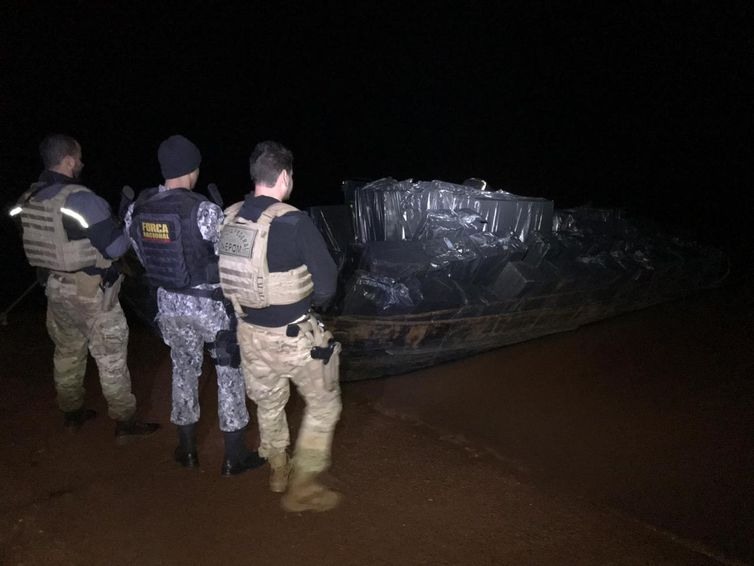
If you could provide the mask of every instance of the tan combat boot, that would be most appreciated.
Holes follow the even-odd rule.
[[[313,511],[318,512],[328,511],[336,507],[342,499],[341,495],[316,481],[317,473],[307,472],[298,472],[294,469],[290,479],[288,491],[282,498],[281,503],[284,510],[291,512]]]
[[[269,486],[272,492],[279,493],[285,492],[288,485],[288,479],[291,468],[286,451],[271,455],[268,459],[271,469],[271,473],[269,481]]]

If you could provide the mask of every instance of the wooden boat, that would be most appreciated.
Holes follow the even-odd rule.
[[[473,306],[415,314],[391,316],[362,316],[344,315],[325,318],[327,324],[343,347],[341,366],[341,381],[352,381],[401,374],[474,355],[486,351],[556,333],[574,330],[583,325],[678,298],[701,288],[689,286],[683,289],[676,287],[663,289],[653,282],[643,282],[623,289],[620,293],[578,292],[543,295],[482,306]],[[717,282],[710,281],[703,284],[705,288],[713,285]]]

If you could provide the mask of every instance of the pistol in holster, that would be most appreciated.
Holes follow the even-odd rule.
[[[333,354],[338,343],[331,337],[327,346],[316,346],[311,349],[311,357],[314,359],[318,359],[323,361],[324,365],[327,365],[331,358]]]

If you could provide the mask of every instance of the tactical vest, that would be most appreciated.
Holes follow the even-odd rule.
[[[243,203],[239,202],[226,209],[220,240],[219,253],[220,282],[225,296],[231,300],[237,312],[243,312],[241,307],[254,308],[263,308],[273,305],[286,305],[295,303],[309,296],[313,292],[314,286],[306,264],[285,272],[269,272],[267,257],[270,224],[276,218],[297,209],[284,203],[276,203],[266,209],[255,223],[237,216]]]
[[[30,265],[56,271],[73,272],[92,267],[105,269],[111,265],[111,260],[107,259],[93,246],[88,238],[70,241],[63,225],[63,211],[67,198],[73,193],[90,190],[80,185],[64,185],[53,198],[42,200],[32,200],[35,194],[48,185],[44,183],[35,183],[19,198],[20,215],[23,231],[23,243],[24,251]]]
[[[171,189],[160,192],[157,187],[142,192],[134,203],[130,231],[130,235],[138,247],[148,279],[152,285],[170,290],[186,289],[201,284],[218,282],[217,259],[213,243],[204,239],[197,224],[197,212],[201,203],[208,200],[203,196],[185,189]]]

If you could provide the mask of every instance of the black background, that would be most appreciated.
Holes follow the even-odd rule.
[[[229,203],[249,191],[247,155],[257,141],[275,138],[295,153],[294,205],[339,203],[342,179],[390,177],[459,182],[470,176],[483,177],[495,188],[553,199],[559,208],[587,203],[625,208],[630,214],[658,218],[671,230],[689,229],[694,237],[724,246],[745,264],[749,257],[748,230],[752,201],[752,74],[754,70],[751,12],[748,2],[696,2],[565,3],[536,1],[504,2],[494,7],[465,3],[202,2],[160,3],[107,2],[7,3],[2,7],[0,184],[2,204],[15,199],[40,172],[37,144],[47,132],[62,131],[80,139],[84,153],[84,182],[115,204],[122,184],[145,188],[161,181],[155,151],[162,138],[181,132],[198,144],[203,154],[200,187],[216,181]],[[21,248],[16,233],[4,218],[5,252],[10,256]]]

